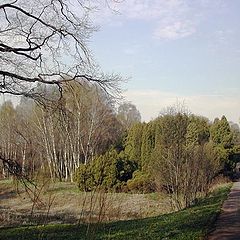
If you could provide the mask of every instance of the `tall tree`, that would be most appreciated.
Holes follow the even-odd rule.
[[[167,190],[172,200],[173,206],[177,209],[188,207],[194,200],[199,192],[203,193],[207,192],[212,180],[219,169],[219,159],[216,151],[211,144],[208,144],[208,125],[206,120],[195,116],[191,116],[181,108],[176,107],[169,108],[167,112],[156,121],[159,125],[156,132],[157,136],[156,144],[152,154],[153,168],[153,172],[158,183]]]
[[[224,170],[227,174],[228,171],[232,171],[233,167],[234,167],[234,163],[232,160],[232,155],[234,152],[233,132],[231,130],[230,125],[224,115],[220,120],[218,119],[215,120],[210,129],[210,138],[218,152],[219,155],[221,159],[221,161],[224,166]]]
[[[186,136],[187,144],[195,146],[194,145],[200,144],[201,145],[209,141],[210,131],[210,127],[209,120],[203,117],[202,117],[191,115],[189,118],[189,123],[187,129],[187,134]]]
[[[135,105],[129,102],[126,102],[122,104],[118,107],[118,117],[119,119],[126,128],[127,129],[129,129],[132,125],[136,123],[141,122],[141,115],[139,111],[138,110]]]
[[[151,157],[152,152],[155,147],[155,128],[156,126],[154,121],[144,125],[142,132],[142,137],[141,156],[141,160],[140,165],[142,169],[143,170],[147,170]]]
[[[144,126],[147,124],[143,123],[136,123],[129,129],[126,140],[125,145],[125,152],[128,156],[130,160],[133,160],[139,163],[141,163],[141,155],[142,141],[142,137]]]
[[[0,142],[0,154],[1,158],[8,159],[12,159],[16,160],[17,153],[17,149],[15,141],[15,134],[16,126],[15,128],[16,122],[16,114],[15,110],[11,101],[7,101],[1,106],[0,113],[0,137],[1,135]],[[6,166],[2,165],[2,173],[4,177],[7,173],[5,171],[5,167]]]
[[[212,125],[210,130],[211,136],[211,138],[214,144],[219,145],[226,149],[231,147],[232,146],[233,134],[232,134],[230,126],[225,116],[222,116],[221,120],[216,119]]]

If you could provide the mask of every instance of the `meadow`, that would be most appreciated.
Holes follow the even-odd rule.
[[[110,239],[173,239],[182,240],[204,239],[207,233],[213,229],[213,225],[216,218],[220,211],[223,202],[227,197],[232,183],[216,185],[207,197],[199,199],[192,207],[179,211],[164,214],[164,199],[160,196],[156,194],[146,194],[143,196],[139,194],[121,194],[123,203],[125,202],[125,208],[131,209],[132,214],[134,211],[138,212],[136,205],[142,201],[142,206],[155,202],[155,210],[151,214],[143,211],[141,215],[133,214],[128,216],[126,212],[121,213],[126,214],[125,219],[131,220],[120,220],[104,221],[92,223],[86,222],[80,222],[72,224],[61,223],[56,221],[49,224],[27,224],[23,226],[14,226],[2,227],[0,233],[0,239],[25,239],[27,240],[34,239]],[[57,197],[62,196],[63,202],[67,202],[66,196],[70,194],[72,200],[74,194],[79,195],[79,192],[70,184],[68,192],[65,184],[56,184],[54,191]],[[5,200],[3,199],[4,195],[1,193],[1,216],[2,214],[2,203],[8,198],[18,198],[7,194]],[[10,182],[2,181],[0,186],[8,186]],[[56,213],[56,206],[53,206],[52,214]],[[132,205],[128,202],[130,198],[134,205]],[[59,202],[55,204],[60,208]],[[61,210],[64,210],[63,205]],[[133,203],[138,200],[139,202]]]

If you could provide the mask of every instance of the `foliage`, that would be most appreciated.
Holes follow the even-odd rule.
[[[143,129],[145,125],[145,124],[140,123],[136,123],[130,128],[127,134],[125,145],[125,152],[129,159],[138,162],[140,166],[141,159],[141,155],[142,139]]]
[[[203,117],[199,117],[192,115],[189,118],[189,123],[187,129],[187,137],[186,135],[187,144],[192,145],[203,144],[208,142],[209,141],[210,133],[210,125],[208,119],[207,119]]]
[[[139,170],[138,170],[133,173],[133,178],[127,181],[127,185],[128,189],[132,192],[143,193],[147,193],[154,192],[156,189],[154,180],[149,173],[145,173]]]
[[[146,171],[150,162],[151,154],[155,146],[155,123],[153,122],[149,122],[148,124],[144,125],[142,134],[142,138],[141,155],[141,165],[140,163],[141,169],[142,169]]]
[[[148,123],[139,123],[132,126],[128,131],[125,144],[125,152],[129,159],[137,160],[140,172],[144,172],[143,176],[137,172],[135,178],[128,181],[128,185],[129,189],[134,190],[141,189],[145,180],[148,185],[147,175],[151,175],[156,181],[158,189],[166,189],[168,193],[172,196],[174,204],[178,201],[176,208],[182,208],[191,205],[199,194],[206,194],[212,181],[224,166],[229,165],[233,168],[238,153],[232,142],[232,132],[225,116],[211,124],[207,118],[193,115],[189,115],[185,109],[177,106],[168,109],[158,118]]]
[[[213,179],[220,169],[220,163],[218,155],[213,146],[207,142],[208,131],[207,126],[207,122],[200,118],[189,116],[184,112],[172,109],[172,111],[161,117],[161,140],[158,146],[154,150],[152,154],[152,161],[154,165],[153,171],[158,185],[164,187],[170,195],[172,200],[172,204],[175,209],[180,209],[191,206],[199,194],[206,194]]]
[[[98,227],[95,235],[95,239],[125,239],[137,239],[141,240],[148,239],[156,240],[165,239],[186,240],[203,239],[212,227],[217,215],[219,214],[222,203],[227,197],[230,189],[230,185],[226,185],[220,188],[219,188],[206,198],[199,201],[195,206],[178,212],[155,217],[135,220],[127,221],[121,221],[110,223],[106,223]],[[42,239],[86,239],[87,225],[70,225],[64,224],[60,225],[37,226],[31,226],[15,228],[6,228],[1,230],[0,235],[0,239],[8,240],[9,239],[23,239],[28,240],[41,238]],[[92,225],[92,228],[96,229],[96,226]]]
[[[234,155],[234,135],[228,122],[225,116],[222,116],[221,120],[217,119],[216,118],[210,129],[210,138],[213,143],[215,146],[223,164],[224,164],[225,170],[226,171],[230,171],[232,170],[234,166],[234,162],[231,161],[232,155],[233,153]]]
[[[19,106],[15,109],[11,103],[4,104],[0,110],[0,132],[3,136],[0,142],[0,149],[5,158],[11,158],[20,164],[22,171],[33,175],[38,170],[47,173],[52,179],[69,180],[73,181],[74,174],[81,191],[90,191],[100,185],[107,190],[149,192],[156,189],[153,183],[155,181],[159,190],[165,189],[170,194],[178,209],[191,205],[196,197],[207,192],[212,180],[219,172],[224,164],[226,169],[233,169],[239,155],[239,149],[230,126],[225,117],[211,124],[206,118],[195,116],[174,107],[170,108],[163,114],[148,123],[137,122],[124,132],[125,127],[119,122],[114,103],[99,87],[86,83],[82,85],[72,82],[68,82],[63,85],[62,99],[55,104],[40,106],[23,98]],[[48,94],[54,93],[55,88],[47,89]],[[2,168],[1,173],[6,177],[6,171]]]
[[[131,178],[133,173],[137,168],[137,164],[133,161],[128,160],[123,153],[118,154],[116,150],[111,150],[102,155],[101,155],[88,164],[84,165],[82,164],[77,171],[75,180],[78,184],[80,191],[90,191],[95,189],[95,188],[100,186],[107,190],[114,189],[117,191],[120,191],[122,186]]]
[[[225,149],[231,148],[232,146],[233,135],[231,131],[230,126],[225,116],[222,116],[221,120],[215,120],[213,124],[210,129],[211,137],[211,139],[215,145],[219,145]]]

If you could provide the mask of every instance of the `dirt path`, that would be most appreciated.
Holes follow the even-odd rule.
[[[240,183],[239,181],[234,183],[228,198],[224,203],[223,205],[222,212],[218,218],[215,224],[215,230],[209,235],[208,240],[239,240],[240,238]]]

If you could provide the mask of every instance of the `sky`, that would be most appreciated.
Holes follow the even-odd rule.
[[[123,85],[125,100],[134,103],[141,113],[143,121],[148,121],[155,118],[165,108],[179,102],[184,103],[192,113],[204,116],[212,120],[216,117],[226,116],[229,121],[239,123],[240,113],[240,18],[239,10],[240,6],[240,0],[127,0],[119,0],[114,3],[108,0],[110,7],[104,6],[92,16],[92,21],[100,27],[99,31],[93,34],[89,44],[96,60],[105,72],[121,74],[125,78],[129,79],[127,83]]]

